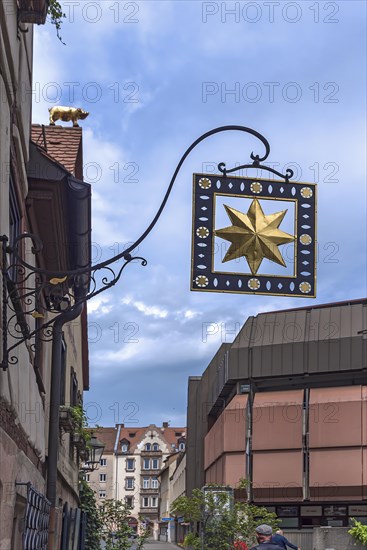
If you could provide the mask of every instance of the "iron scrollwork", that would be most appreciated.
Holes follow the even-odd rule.
[[[3,370],[19,361],[17,355],[12,353],[21,343],[28,342],[36,335],[39,340],[45,342],[53,341],[53,325],[55,320],[80,304],[87,301],[113,286],[119,281],[126,266],[136,259],[144,266],[148,263],[143,257],[126,254],[123,265],[116,271],[107,265],[97,265],[90,269],[70,271],[61,277],[59,273],[55,273],[35,267],[22,259],[20,251],[20,243],[30,239],[32,252],[35,256],[42,251],[42,244],[38,236],[30,233],[23,233],[16,238],[12,247],[8,246],[8,240],[6,236],[0,237],[2,244],[2,267],[3,291],[2,298],[3,342],[3,356],[1,366]],[[90,290],[81,300],[75,290],[86,284]],[[37,344],[33,343],[28,345],[30,351],[35,352]],[[7,253],[11,258],[11,263],[7,264]],[[13,342],[8,348],[8,336]]]
[[[178,174],[185,160],[197,145],[212,135],[227,131],[239,131],[252,135],[261,141],[265,148],[265,155],[261,156],[250,153],[252,163],[233,168],[227,169],[225,163],[219,163],[218,169],[224,176],[235,171],[245,168],[259,168],[273,173],[283,178],[287,183],[294,173],[289,168],[284,175],[267,166],[262,165],[270,153],[270,146],[265,137],[251,128],[235,125],[217,127],[202,135],[191,144],[182,156],[174,172],[159,209],[150,224],[140,237],[129,247],[119,254],[96,265],[73,270],[57,272],[44,269],[26,261],[20,251],[27,239],[31,240],[31,250],[36,259],[42,248],[42,243],[38,236],[30,233],[22,233],[9,245],[7,236],[0,236],[2,244],[2,345],[3,349],[1,367],[5,371],[9,364],[16,364],[18,360],[16,355],[12,353],[20,344],[30,341],[37,333],[39,340],[52,341],[54,322],[71,309],[109,289],[119,281],[126,266],[135,260],[140,261],[141,265],[146,266],[148,262],[142,257],[133,255],[133,252],[152,230],[163,212]],[[79,299],[77,290],[84,285],[90,289]],[[124,262],[117,270],[110,266],[120,260]],[[29,349],[34,351],[35,345],[29,343]],[[8,347],[8,336],[12,338]],[[8,254],[11,260],[8,265]]]

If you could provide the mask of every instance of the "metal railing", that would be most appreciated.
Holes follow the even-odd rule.
[[[22,485],[27,486],[27,502],[24,523],[23,546],[23,550],[46,550],[48,542],[48,532],[51,502],[41,493],[34,488],[31,483],[16,483],[16,485]]]

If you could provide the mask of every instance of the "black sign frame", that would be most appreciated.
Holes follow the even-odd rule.
[[[315,298],[316,294],[316,221],[317,207],[316,184],[270,179],[196,173],[193,177],[193,211],[192,244],[191,290],[196,291],[237,293]],[[217,196],[240,197],[248,199],[258,199],[260,203],[265,200],[273,200],[292,201],[295,206],[295,267],[293,275],[252,274],[249,268],[248,272],[231,273],[214,269],[215,231],[215,206]]]

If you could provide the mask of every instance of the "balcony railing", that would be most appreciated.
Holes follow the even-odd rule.
[[[141,508],[140,512],[143,517],[146,514],[151,514],[158,515],[158,507],[141,507]]]
[[[153,475],[158,476],[156,475],[160,472],[160,468],[154,469],[150,469],[152,468],[146,469],[142,468],[141,470],[141,474],[142,476],[149,475]]]
[[[161,450],[155,451],[151,450],[151,451],[142,450],[141,452],[141,456],[145,458],[159,458],[162,456],[162,452]]]

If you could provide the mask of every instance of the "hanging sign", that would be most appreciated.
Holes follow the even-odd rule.
[[[268,179],[231,176],[224,171],[224,175],[193,174],[193,213],[191,290],[202,291],[309,297],[316,297],[316,184]]]

